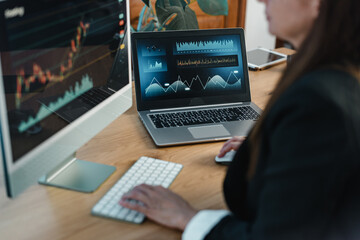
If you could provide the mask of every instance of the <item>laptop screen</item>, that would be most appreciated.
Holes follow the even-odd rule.
[[[242,29],[220,29],[216,30],[205,30],[134,34],[135,41],[133,45],[137,54],[134,58],[136,71],[134,76],[140,81],[136,81],[137,89],[137,95],[141,95],[141,99],[137,98],[145,108],[156,105],[161,108],[222,103],[231,103],[237,101],[250,101],[246,59],[242,34]]]

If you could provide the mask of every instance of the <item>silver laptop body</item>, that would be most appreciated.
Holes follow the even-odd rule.
[[[251,102],[247,61],[243,28],[223,29],[155,32],[132,33],[133,60],[137,109],[141,120],[157,146],[164,146],[226,140],[234,136],[246,136],[261,113],[261,109]]]

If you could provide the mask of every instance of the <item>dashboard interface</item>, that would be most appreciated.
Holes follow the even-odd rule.
[[[172,100],[226,96],[233,94],[238,94],[245,91],[243,61],[240,39],[239,35],[221,35],[217,36],[194,36],[163,38],[137,39],[136,42],[137,56],[142,100],[147,101]]]

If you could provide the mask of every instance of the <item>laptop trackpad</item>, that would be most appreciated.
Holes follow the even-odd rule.
[[[222,125],[213,125],[211,126],[193,127],[189,127],[188,129],[194,138],[207,138],[212,137],[229,136],[230,134],[226,128]]]

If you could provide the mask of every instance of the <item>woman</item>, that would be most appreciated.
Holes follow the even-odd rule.
[[[356,239],[360,239],[360,61],[360,0],[260,0],[266,4],[266,13],[271,33],[292,43],[298,52],[281,79],[260,119],[245,141],[241,138],[233,138],[225,144],[219,155],[223,154],[231,149],[238,149],[224,181],[224,195],[230,211],[197,211],[180,197],[166,189],[144,185],[135,188],[121,200],[121,205],[144,213],[149,218],[163,225],[184,230],[183,239]],[[133,205],[126,202],[127,198],[141,201],[145,205]]]

